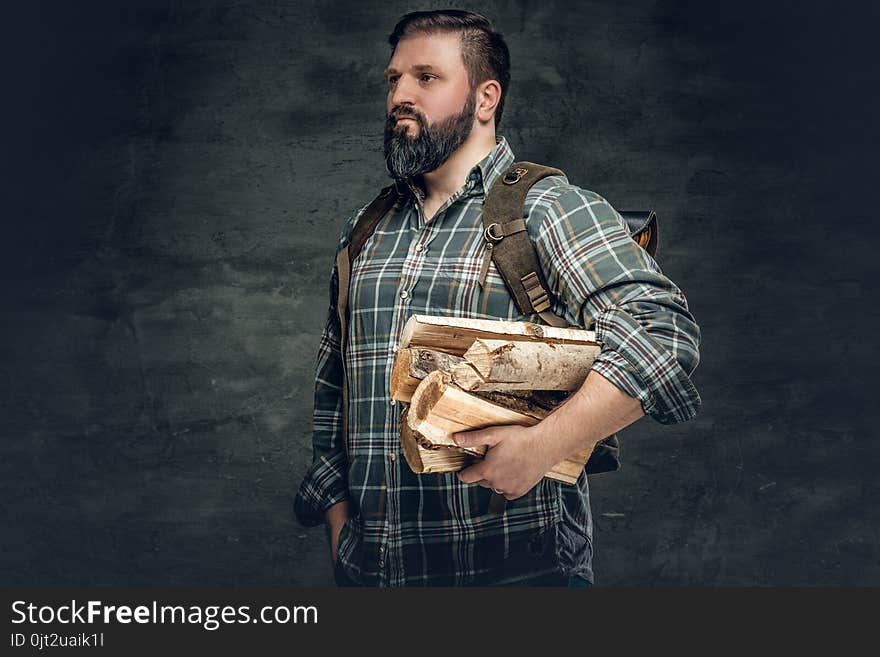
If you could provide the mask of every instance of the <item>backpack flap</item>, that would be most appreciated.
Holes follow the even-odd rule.
[[[653,258],[655,257],[659,246],[659,227],[656,214],[652,209],[645,211],[619,211],[619,213],[626,223],[629,229],[632,238],[641,247]]]
[[[616,434],[612,434],[596,443],[594,448],[585,466],[585,471],[587,475],[591,475],[618,471],[621,465],[619,441]]]

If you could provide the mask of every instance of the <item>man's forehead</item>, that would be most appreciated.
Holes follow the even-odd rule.
[[[430,71],[448,71],[454,68],[463,67],[463,62],[461,58],[460,37],[456,34],[440,34],[417,34],[400,40],[385,71],[385,75],[401,73],[401,69],[417,72]]]
[[[441,71],[443,67],[425,63],[426,64],[415,64],[409,67],[410,70],[415,72],[432,71]],[[402,73],[391,65],[384,70],[385,75]]]

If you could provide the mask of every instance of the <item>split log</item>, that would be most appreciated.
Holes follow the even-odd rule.
[[[463,362],[462,357],[455,355],[421,347],[400,348],[397,353],[391,375],[391,397],[396,400],[408,403],[421,380],[425,378],[430,372],[437,370],[450,371]]]
[[[526,322],[519,322],[496,320],[486,320],[415,315],[406,322],[399,345],[400,349],[411,346],[419,346],[458,355],[464,354],[477,338],[540,342],[557,344],[579,344],[596,345],[595,332],[576,328],[560,328]]]
[[[466,392],[454,385],[451,375],[440,370],[431,373],[421,382],[413,395],[408,415],[409,426],[435,445],[457,445],[451,438],[452,433],[506,424],[519,424],[532,427],[548,414],[542,410],[528,414],[506,408]]]
[[[495,403],[510,408],[517,409],[519,404],[523,403],[535,406],[548,413],[552,411],[566,400],[571,394],[567,391],[513,391],[509,392],[489,391],[477,391],[469,393]]]
[[[455,472],[467,467],[477,460],[485,453],[486,449],[478,450],[446,446],[427,447],[425,440],[416,432],[410,428],[406,420],[408,409],[404,409],[400,418],[400,431],[401,443],[405,458],[412,471],[418,474],[423,474]]]
[[[464,390],[471,391],[479,390],[481,385],[485,384],[484,380],[472,365],[462,359],[461,363],[452,369],[451,373],[453,381],[456,385]]]
[[[524,426],[534,426],[549,413],[535,405],[513,409],[505,407],[464,391],[455,385],[450,374],[438,370],[429,374],[419,385],[412,397],[407,416],[408,427],[418,434],[432,446],[458,447],[450,435],[456,432],[473,430],[497,425],[516,424]],[[544,476],[573,485],[590,456],[590,450],[584,450],[554,467]]]
[[[409,403],[417,386],[430,372],[438,370],[453,373],[456,385],[463,388],[467,385],[475,387],[475,393],[490,400],[497,397],[499,404],[504,405],[516,404],[518,398],[530,403],[534,403],[546,410],[551,410],[568,396],[568,391],[558,390],[526,390],[496,391],[488,384],[471,368],[469,377],[463,380],[454,373],[463,371],[461,367],[469,368],[462,357],[421,347],[412,347],[399,350],[392,370],[390,390],[392,398],[405,403]]]
[[[516,390],[576,390],[582,385],[601,349],[598,345],[572,344],[556,344],[541,342],[528,342],[477,338],[464,355],[464,362],[453,370],[455,383],[466,391],[483,390],[511,391]]]

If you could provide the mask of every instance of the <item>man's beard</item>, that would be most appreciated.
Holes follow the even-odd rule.
[[[466,141],[472,129],[476,103],[474,94],[470,94],[461,112],[427,128],[424,117],[411,108],[403,107],[389,115],[386,122],[384,137],[384,152],[388,171],[397,180],[436,170]],[[408,129],[405,124],[396,124],[396,118],[405,116],[413,118],[419,125],[418,134],[414,137],[408,136]]]

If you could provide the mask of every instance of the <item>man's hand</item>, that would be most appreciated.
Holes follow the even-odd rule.
[[[458,445],[464,447],[489,446],[485,458],[477,463],[457,473],[459,480],[465,483],[475,483],[502,493],[506,499],[512,500],[522,496],[532,489],[558,461],[548,461],[552,456],[549,450],[541,448],[544,442],[540,426],[526,427],[515,425],[501,425],[473,431],[455,433],[452,437]]]
[[[644,415],[640,401],[628,396],[597,372],[591,371],[578,391],[533,427],[506,425],[453,434],[453,438],[459,446],[472,447],[483,444],[490,446],[483,460],[459,472],[458,477],[463,483],[474,483],[503,492],[505,498],[511,500],[522,496],[534,487],[546,473],[567,457],[586,449],[592,450],[598,441],[624,428]]]
[[[325,516],[331,552],[331,558],[334,566],[337,560],[339,536],[342,528],[349,516],[349,504],[347,500],[336,504],[327,509]]]

